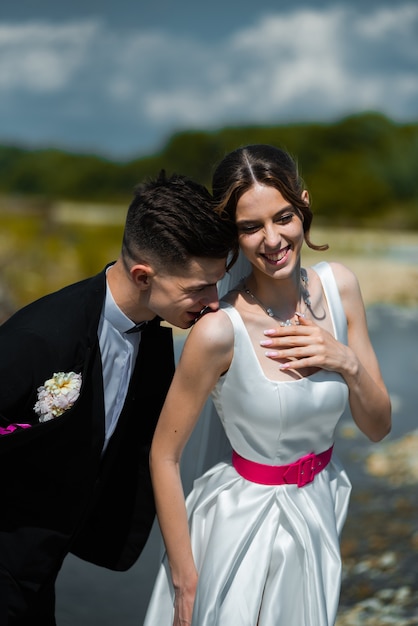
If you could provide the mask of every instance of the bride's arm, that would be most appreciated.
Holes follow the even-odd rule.
[[[391,428],[391,403],[369,335],[365,310],[358,281],[354,274],[344,266],[338,263],[331,263],[336,278],[347,319],[348,337],[347,355],[341,372],[349,388],[349,400],[351,412],[354,420],[360,429],[373,441],[378,441],[388,434]]]
[[[151,449],[150,464],[158,518],[166,549],[176,596],[174,626],[184,626],[184,620],[191,622],[191,618],[197,582],[197,573],[191,548],[187,516],[180,474],[180,461],[183,450],[191,434],[208,395],[221,374],[228,368],[232,357],[233,331],[228,317],[221,311],[205,315],[191,331],[186,341],[156,429]]]
[[[281,327],[265,332],[270,339],[261,341],[263,346],[268,347],[267,356],[274,359],[289,359],[286,363],[279,365],[283,369],[287,368],[296,370],[308,367],[317,367],[340,373],[348,385],[350,409],[354,420],[362,432],[373,441],[380,441],[391,429],[391,408],[389,396],[381,374],[377,359],[369,337],[364,306],[357,279],[351,271],[340,263],[331,263],[347,319],[348,345],[343,344],[335,339],[332,335],[311,320],[300,317],[298,326]]]

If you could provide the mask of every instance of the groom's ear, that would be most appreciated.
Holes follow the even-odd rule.
[[[139,288],[146,291],[149,287],[152,279],[155,274],[155,271],[152,266],[146,263],[138,263],[131,267],[130,272],[133,281]]]

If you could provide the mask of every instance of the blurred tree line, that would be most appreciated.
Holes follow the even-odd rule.
[[[54,149],[31,150],[12,146],[0,146],[0,194],[25,197],[48,203],[64,199],[73,201],[128,204],[136,184],[163,168],[169,173],[175,172],[188,175],[211,188],[210,184],[212,171],[224,154],[242,145],[253,143],[269,143],[288,150],[298,161],[301,174],[311,195],[317,224],[381,227],[392,227],[400,229],[418,229],[418,123],[398,124],[378,113],[364,113],[326,124],[305,123],[282,126],[244,127],[225,128],[215,132],[191,131],[174,134],[159,153],[125,162],[116,162],[99,156],[68,153]]]

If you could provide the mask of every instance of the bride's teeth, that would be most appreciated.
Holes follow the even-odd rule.
[[[286,256],[286,251],[283,252],[283,253],[276,255],[270,255],[266,254],[265,256],[270,260],[275,262],[279,261],[284,258],[285,254]]]

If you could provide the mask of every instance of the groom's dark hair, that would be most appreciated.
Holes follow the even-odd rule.
[[[235,251],[237,244],[236,228],[234,223],[224,215],[219,215],[215,210],[215,206],[212,196],[205,187],[185,176],[174,174],[169,178],[163,169],[157,178],[143,183],[136,188],[134,197],[128,210],[122,245],[122,254],[125,264],[129,265],[134,261],[152,262],[169,269],[180,269],[187,266],[192,257],[227,258],[231,251]]]

